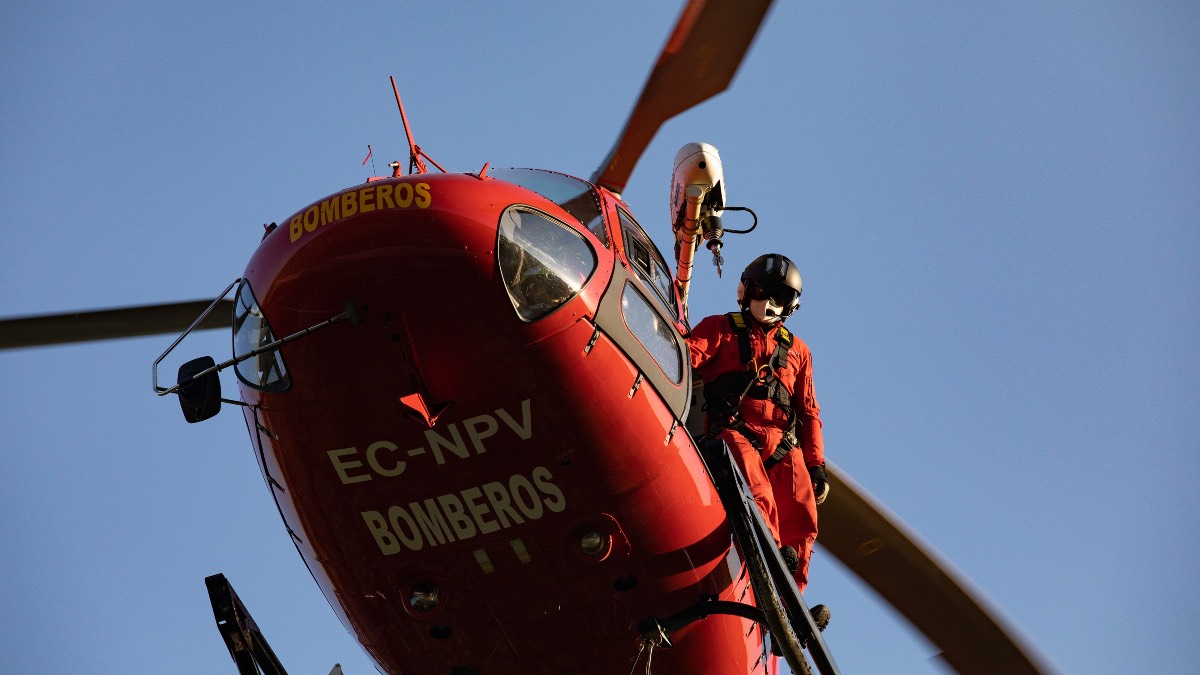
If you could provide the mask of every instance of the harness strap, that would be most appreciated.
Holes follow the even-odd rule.
[[[769,470],[775,465],[779,463],[786,455],[792,451],[793,446],[789,437],[785,434],[779,445],[776,448],[772,455],[764,460],[764,468]]]
[[[749,331],[742,312],[734,312],[727,315],[733,330],[738,337],[739,345],[739,358],[741,363],[745,364],[751,369],[753,368],[752,364],[753,356],[749,336]]]
[[[764,460],[764,466],[768,469],[776,464],[794,448],[789,438],[797,426],[797,416],[791,397],[775,373],[786,365],[789,352],[794,340],[792,334],[783,326],[779,327],[776,337],[776,348],[767,362],[767,374],[759,379],[760,372],[753,356],[749,328],[743,312],[733,312],[726,315],[732,328],[738,337],[740,361],[745,365],[747,370],[754,372],[753,379],[742,393],[742,397],[749,395],[752,398],[769,399],[786,410],[788,418],[783,441],[776,447],[771,456]],[[761,453],[761,444],[739,424],[731,428],[738,431]],[[740,398],[734,405],[735,410],[740,403]],[[759,380],[762,384],[755,386],[755,380]]]
[[[789,352],[794,340],[793,335],[783,326],[779,327],[776,337],[776,348],[767,361],[768,371],[767,375],[760,378],[760,369],[754,359],[749,330],[744,314],[740,312],[726,314],[734,333],[738,336],[739,348],[739,358],[748,371],[753,371],[755,378],[760,380],[761,384],[748,390],[748,395],[753,399],[770,399],[788,412],[789,419],[786,431],[790,432],[794,430],[796,416],[791,396],[774,373],[786,366]]]
[[[726,315],[730,322],[731,327],[738,337],[739,347],[739,360],[750,370],[757,370],[757,366],[754,362],[748,326],[742,312],[734,312]],[[776,338],[776,347],[768,362],[772,371],[769,377],[774,377],[774,371],[784,367],[787,362],[787,357],[793,342],[793,336],[784,326],[780,326]]]
[[[771,455],[763,460],[764,468],[769,470],[778,463],[792,451],[794,447],[786,434],[784,437]],[[743,423],[739,422],[728,428],[741,434],[760,455],[763,449],[762,445],[756,437],[747,431]]]

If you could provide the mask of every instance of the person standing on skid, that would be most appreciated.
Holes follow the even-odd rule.
[[[788,257],[772,253],[755,258],[743,272],[737,294],[740,312],[705,317],[687,338],[692,366],[704,382],[707,433],[726,442],[743,471],[754,498],[801,592],[806,588],[810,556],[817,536],[817,507],[828,495],[820,412],[813,385],[811,352],[806,344],[783,327],[783,321],[799,307],[802,283],[798,269]]]

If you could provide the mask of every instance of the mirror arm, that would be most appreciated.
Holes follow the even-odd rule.
[[[252,350],[246,353],[196,373],[187,381],[166,389],[157,386],[157,380],[155,388],[156,393],[160,396],[178,392],[181,388],[194,381],[213,372],[217,372],[231,366],[263,353],[277,349],[283,345],[303,337],[315,331],[333,324],[348,321],[356,325],[361,320],[354,302],[352,298],[347,300],[344,311],[326,320],[285,337]],[[155,373],[158,363],[166,356],[165,352],[155,363]],[[185,336],[181,336],[168,351],[174,348]],[[197,322],[203,319],[203,314]],[[230,291],[227,287],[225,294]]]
[[[179,390],[179,384],[169,390],[164,389],[157,383],[157,369],[162,360],[180,344],[187,335],[194,330],[225,297],[235,285],[243,280],[239,278],[231,282],[227,287],[188,327],[154,362],[152,368],[152,380],[153,390],[160,396]]]

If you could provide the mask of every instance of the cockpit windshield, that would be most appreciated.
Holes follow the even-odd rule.
[[[583,235],[565,224],[528,207],[514,206],[505,211],[499,223],[497,258],[500,274],[518,315],[525,321],[534,321],[548,314],[576,296],[597,268],[597,257]]]
[[[610,245],[605,227],[599,200],[592,186],[584,181],[566,175],[544,170],[512,168],[508,169],[491,169],[487,175],[519,185],[540,195],[556,203],[575,218],[607,247]]]

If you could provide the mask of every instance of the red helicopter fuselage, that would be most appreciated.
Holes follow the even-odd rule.
[[[267,234],[246,268],[235,315],[236,354],[321,322],[353,302],[361,320],[328,327],[237,365],[246,419],[269,486],[295,544],[335,612],[385,672],[411,674],[628,673],[645,649],[638,622],[679,612],[706,598],[754,602],[719,499],[684,425],[692,386],[685,341],[686,317],[664,259],[615,194],[581,180],[543,170],[484,170],[479,174],[421,174],[372,180],[306,206]],[[655,671],[718,674],[775,670],[756,624],[742,618],[716,614],[674,633],[671,648],[653,651]]]

